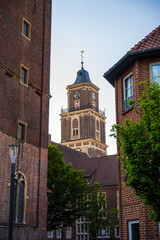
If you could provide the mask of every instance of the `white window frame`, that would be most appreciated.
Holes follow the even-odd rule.
[[[156,82],[157,81],[153,81],[152,68],[153,66],[160,65],[160,62],[155,62],[150,64],[150,69],[149,67],[150,71],[150,78],[152,82]],[[160,83],[159,82],[159,84],[160,84]]]
[[[66,239],[71,239],[71,227],[67,227],[66,230]]]
[[[106,228],[98,231],[97,239],[98,238],[110,238],[110,232],[107,226]],[[102,234],[102,233],[105,229],[105,235]]]
[[[130,240],[132,240],[132,236],[131,225],[133,224],[137,224],[138,223],[139,225],[139,220],[133,220],[135,221],[130,221],[129,220],[128,225],[129,239]]]
[[[130,73],[126,76],[125,77],[124,79],[123,77],[123,111],[127,111],[132,105],[127,105],[127,100],[133,100],[133,77],[132,72]],[[126,92],[125,83],[127,79],[131,78],[132,76],[132,85],[131,83],[127,89],[129,89],[129,93],[130,92],[128,97],[126,97]],[[132,90],[132,95],[131,92],[131,88]]]
[[[120,228],[118,224],[116,227],[115,225],[115,236],[116,238],[120,238]],[[119,228],[119,235],[117,235],[117,228]]]
[[[125,88],[126,90],[125,85],[125,81],[131,77],[132,77],[132,85],[131,85],[130,84],[129,89],[131,89],[131,86],[132,86],[132,94],[131,96],[131,92],[129,98],[132,96],[133,96],[133,77],[132,72],[130,73],[126,76],[125,77],[124,79],[123,77],[123,97],[124,101],[128,99],[125,95]]]
[[[53,238],[53,231],[48,231],[47,234],[48,238]]]
[[[56,237],[57,239],[61,239],[61,228],[58,228],[56,231]]]
[[[82,237],[83,239],[84,240],[85,238],[86,235],[88,240],[89,240],[89,234],[90,233],[86,232],[85,224],[87,224],[86,220],[85,222],[85,217],[82,217],[82,216],[76,220],[76,240],[80,240],[79,239],[81,240]],[[78,230],[78,224],[79,226],[79,233]],[[82,226],[83,224],[83,228]]]

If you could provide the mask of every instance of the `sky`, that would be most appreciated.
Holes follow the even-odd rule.
[[[50,90],[52,97],[50,101],[49,131],[52,141],[59,143],[61,142],[61,123],[60,119],[61,107],[67,108],[67,85],[73,84],[76,78],[77,71],[81,69],[81,51],[84,50],[84,68],[88,71],[92,83],[99,87],[99,108],[106,111],[106,144],[109,145],[108,150],[108,155],[117,153],[116,142],[113,138],[109,136],[111,127],[115,122],[115,90],[102,75],[107,71],[119,60],[137,43],[141,40],[153,30],[160,25],[160,0],[52,0],[52,16],[51,39],[51,56],[50,79]]]

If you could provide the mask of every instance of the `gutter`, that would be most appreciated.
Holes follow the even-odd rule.
[[[121,73],[127,68],[133,64],[135,60],[138,60],[151,57],[158,56],[160,55],[160,47],[153,47],[155,48],[144,49],[136,51],[131,52],[127,52],[127,54],[122,57],[117,63],[106,72],[105,72],[103,76],[114,88],[115,86],[114,81],[117,76]]]

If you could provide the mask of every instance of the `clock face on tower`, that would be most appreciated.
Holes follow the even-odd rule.
[[[76,99],[80,97],[80,91],[75,91],[74,94],[74,98]]]

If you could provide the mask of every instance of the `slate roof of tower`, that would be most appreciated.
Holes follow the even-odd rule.
[[[75,81],[74,84],[80,83],[83,82],[87,82],[91,83],[90,76],[89,78],[89,74],[82,66],[81,71],[80,69],[77,73],[77,76]]]
[[[84,170],[84,172],[83,176],[91,180],[90,184],[92,184],[96,181],[100,183],[102,185],[100,186],[105,186],[118,185],[118,165],[116,155],[111,155],[100,157],[91,158],[86,154],[62,145],[52,142],[53,145],[58,145],[58,147],[59,151],[63,153],[63,157],[64,159],[66,164],[67,164],[71,163],[73,168],[73,169]]]
[[[106,80],[113,86],[114,86],[114,81],[118,75],[125,71],[125,69],[129,68],[136,60],[152,57],[155,57],[160,56],[160,26],[159,26],[149,34],[143,39],[139,42],[124,55],[121,59],[106,72],[103,75]]]
[[[136,44],[133,48],[131,48],[129,52],[131,52],[141,50],[152,48],[159,47],[160,45],[160,26],[159,26],[150,33],[143,39]]]

